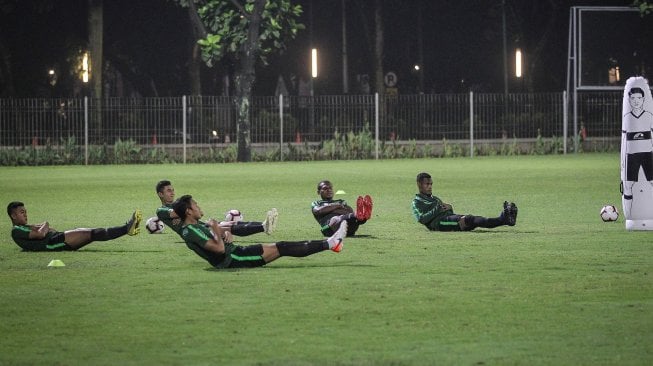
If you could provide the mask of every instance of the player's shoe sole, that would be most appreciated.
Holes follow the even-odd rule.
[[[342,251],[344,244],[344,239],[347,234],[347,228],[348,226],[347,221],[343,220],[340,225],[337,231],[329,238],[327,240],[330,244],[330,249],[334,252],[338,253]]]
[[[363,199],[363,203],[365,208],[364,213],[365,211],[365,220],[369,220],[370,219],[372,214],[373,202],[371,196],[367,195],[365,195]]]
[[[129,227],[128,230],[127,234],[131,236],[133,236],[139,234],[140,230],[140,226],[142,219],[142,213],[138,208],[132,215],[132,216],[128,222]]]
[[[362,196],[358,196],[356,204],[356,216],[357,220],[361,221],[365,220],[366,215],[365,208],[366,210],[365,202],[364,198]]]
[[[511,202],[509,205],[510,210],[510,214],[508,220],[508,225],[511,226],[515,226],[516,224],[518,209],[515,203]]]
[[[266,218],[264,222],[263,223],[264,228],[264,232],[269,235],[273,233],[276,230],[278,217],[278,212],[276,208],[272,208],[271,210],[267,212]]]

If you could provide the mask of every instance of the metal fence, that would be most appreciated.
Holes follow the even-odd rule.
[[[334,133],[359,132],[367,128],[382,141],[494,140],[548,138],[578,135],[572,123],[565,132],[565,93],[505,94],[468,93],[462,94],[400,95],[377,98],[373,95],[350,95],[303,97],[253,97],[251,103],[251,140],[253,144],[278,146],[302,141],[318,142],[333,138]],[[60,144],[64,140],[74,139],[78,144],[113,144],[119,140],[132,140],[141,145],[188,144],[195,148],[235,142],[237,137],[236,106],[233,98],[217,96],[163,98],[49,99],[0,99],[0,147],[16,147]],[[616,139],[620,137],[622,93],[617,91],[579,93],[579,127],[589,138]]]

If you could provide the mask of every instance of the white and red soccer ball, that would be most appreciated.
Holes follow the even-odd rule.
[[[243,216],[241,212],[237,209],[232,209],[225,213],[225,221],[235,221],[233,222],[241,221],[243,220]]]
[[[600,214],[601,219],[605,222],[612,222],[617,220],[619,216],[619,213],[617,209],[614,205],[606,205],[601,209]]]
[[[147,231],[151,234],[158,234],[162,233],[165,227],[164,223],[157,217],[156,216],[154,217],[150,217],[146,222],[145,227]]]

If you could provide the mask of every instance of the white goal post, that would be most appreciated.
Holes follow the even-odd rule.
[[[569,92],[566,98],[571,98],[571,102],[574,137],[574,151],[578,151],[578,135],[579,131],[578,122],[578,91],[594,91],[623,90],[624,86],[623,81],[617,85],[600,85],[597,83],[592,83],[584,80],[583,59],[583,41],[582,37],[583,27],[583,15],[592,12],[610,12],[614,14],[628,12],[639,12],[639,8],[633,7],[584,6],[574,6],[570,8],[567,69],[567,76],[566,87]],[[564,137],[567,141],[567,126],[565,126]],[[565,110],[565,117],[570,113],[567,107]],[[623,76],[622,81],[633,75]],[[569,107],[569,102],[565,104]]]

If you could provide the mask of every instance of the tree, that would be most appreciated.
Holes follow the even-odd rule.
[[[253,86],[256,80],[255,66],[258,60],[266,64],[266,56],[285,48],[285,41],[294,38],[299,30],[304,28],[297,20],[302,11],[301,6],[291,4],[291,0],[176,0],[180,5],[197,9],[191,15],[193,26],[198,28],[197,33],[205,36],[197,42],[202,48],[202,60],[210,67],[215,63],[227,57],[231,57],[237,66],[234,73],[235,101],[237,112],[237,127],[238,161],[251,161],[250,109]]]
[[[638,8],[640,12],[641,16],[649,15],[649,14],[653,13],[653,2],[651,2],[647,0],[633,0],[633,4],[632,5]]]

